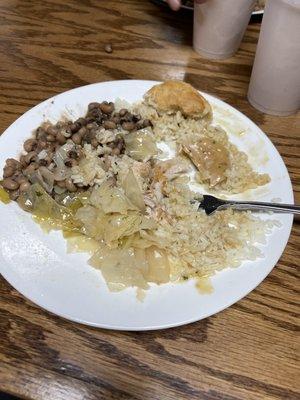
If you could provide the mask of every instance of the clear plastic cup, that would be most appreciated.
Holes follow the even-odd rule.
[[[254,63],[248,93],[248,100],[255,108],[267,114],[283,116],[295,113],[300,109],[300,0],[268,0],[266,5]]]
[[[255,0],[202,0],[199,4],[199,0],[194,2],[194,30],[193,45],[196,52],[207,58],[214,59],[223,59],[232,56],[237,50],[240,44],[250,19],[255,4]]]

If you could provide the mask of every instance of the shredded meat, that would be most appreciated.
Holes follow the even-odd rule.
[[[226,179],[225,173],[230,164],[229,159],[229,155],[228,151],[222,144],[218,143],[214,140],[209,138],[205,138],[196,142],[183,144],[182,149],[188,156],[197,168],[203,180],[208,180],[211,187],[212,187]]]

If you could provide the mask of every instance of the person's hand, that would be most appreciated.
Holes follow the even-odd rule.
[[[174,10],[174,11],[178,11],[176,10],[180,9],[181,5],[181,0],[167,0],[168,5],[169,3],[170,8]]]
[[[175,11],[179,10],[181,6],[181,0],[167,0],[168,5],[169,3],[170,8],[174,10]],[[202,3],[208,0],[195,0],[196,3]]]

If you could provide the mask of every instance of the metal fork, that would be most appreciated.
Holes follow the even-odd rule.
[[[298,205],[278,203],[258,202],[241,201],[225,200],[219,199],[213,196],[209,195],[203,195],[203,199],[200,203],[199,208],[204,209],[207,215],[209,215],[218,210],[223,210],[228,208],[232,208],[238,210],[266,211],[270,211],[280,213],[289,213],[300,214],[300,206]]]

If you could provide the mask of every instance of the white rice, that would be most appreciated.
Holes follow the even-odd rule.
[[[219,191],[231,193],[240,193],[268,183],[270,179],[268,175],[255,172],[249,163],[247,155],[230,142],[226,133],[221,127],[217,127],[195,119],[189,118],[185,118],[179,111],[175,114],[170,114],[166,113],[160,114],[152,107],[144,103],[134,105],[134,111],[141,114],[143,118],[149,118],[153,124],[153,131],[157,140],[176,143],[178,148],[185,141],[195,141],[201,138],[210,138],[223,145],[228,150],[230,158],[230,167],[226,172],[226,180],[221,182],[209,190],[215,191]],[[198,173],[197,180],[202,184],[208,186]]]

